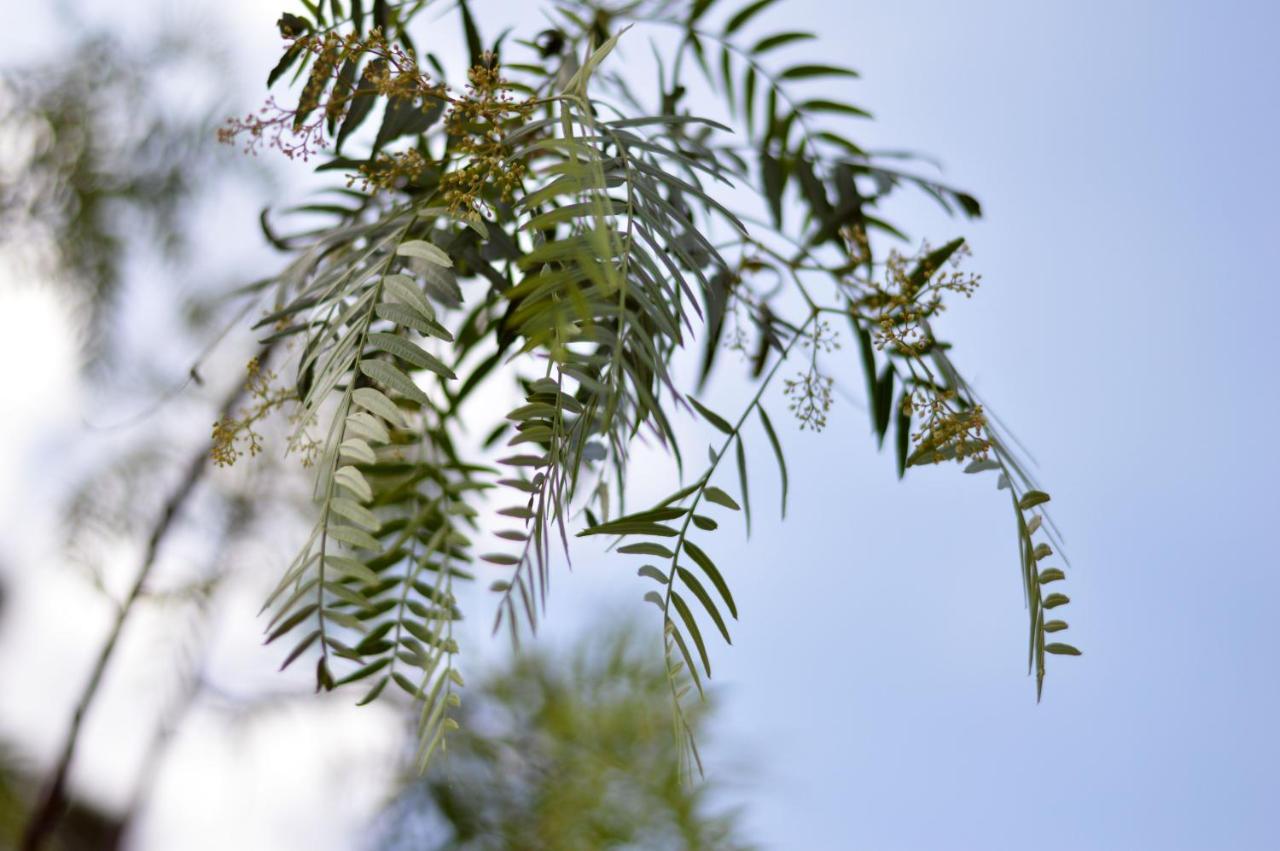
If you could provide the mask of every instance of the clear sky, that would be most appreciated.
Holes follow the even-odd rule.
[[[1280,705],[1273,613],[1280,585],[1268,529],[1277,506],[1275,453],[1268,448],[1280,404],[1273,368],[1280,248],[1280,167],[1277,163],[1280,3],[1254,2],[831,0],[785,0],[769,19],[822,33],[815,57],[846,62],[864,73],[850,91],[878,120],[857,129],[872,147],[912,147],[942,159],[947,178],[976,192],[988,215],[978,224],[948,220],[922,199],[899,203],[893,217],[918,238],[970,237],[984,289],[946,316],[943,333],[959,343],[955,358],[989,402],[1032,448],[1068,544],[1071,639],[1086,655],[1052,660],[1042,704],[1025,674],[1025,621],[1008,500],[986,480],[938,468],[895,482],[891,457],[874,454],[864,411],[838,404],[826,433],[785,436],[793,483],[790,516],[781,524],[761,508],[774,502],[771,460],[762,457],[752,492],[759,516],[750,542],[722,534],[717,544],[741,613],[734,646],[716,654],[723,723],[710,750],[709,772],[728,777],[761,844],[777,849],[1262,849],[1274,847]],[[589,622],[576,614],[600,593],[643,610],[626,566],[588,560],[556,578],[551,615],[566,636]],[[254,11],[220,14],[253,62],[272,44],[257,31],[274,16]],[[477,9],[498,17],[522,4],[479,0]],[[0,0],[7,20],[22,6]]]
[[[767,527],[742,552],[742,637],[723,662],[736,734],[753,745],[764,774],[752,811],[764,836],[788,848],[1274,848],[1280,705],[1272,612],[1280,581],[1267,531],[1277,506],[1272,431],[1280,401],[1272,366],[1280,235],[1280,167],[1275,163],[1280,55],[1272,41],[1280,16],[1276,3],[1105,2],[904,2],[792,5],[796,21],[819,27],[829,51],[865,72],[858,94],[879,120],[869,129],[883,146],[906,141],[943,159],[951,179],[975,188],[988,217],[974,227],[903,213],[915,236],[970,235],[985,289],[947,318],[958,359],[987,398],[1035,450],[1071,555],[1072,635],[1086,656],[1053,664],[1041,706],[1021,673],[1024,624],[1009,524],[998,496],[943,469],[893,487],[887,459],[870,456],[854,411],[816,440],[794,441],[799,500],[785,526]],[[907,519],[916,510],[938,517],[937,533],[921,535]]]

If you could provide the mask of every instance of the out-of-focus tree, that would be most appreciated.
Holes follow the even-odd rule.
[[[215,270],[195,269],[187,261],[192,242],[191,211],[225,179],[246,173],[246,162],[215,143],[212,128],[227,92],[202,84],[216,78],[217,39],[205,30],[200,40],[173,31],[127,41],[107,32],[85,31],[72,19],[66,25],[57,58],[0,70],[0,253],[19,285],[52,288],[72,313],[83,365],[94,372],[93,400],[109,411],[125,403],[144,411],[108,434],[91,435],[111,449],[76,474],[78,483],[66,497],[62,541],[67,556],[116,611],[115,621],[78,699],[61,752],[49,777],[16,756],[5,763],[0,784],[0,847],[17,847],[26,822],[25,848],[48,841],[60,849],[112,848],[147,795],[170,735],[204,685],[199,664],[205,648],[169,644],[153,657],[158,670],[171,674],[172,693],[134,784],[133,808],[111,814],[85,801],[68,783],[82,725],[108,675],[119,637],[138,603],[164,607],[172,627],[203,642],[230,554],[269,528],[275,534],[289,519],[287,487],[273,487],[271,476],[230,477],[215,488],[201,486],[208,454],[207,435],[193,435],[177,424],[232,415],[244,394],[243,373],[201,369],[185,358],[220,336],[219,322],[236,305]],[[169,343],[180,355],[160,365],[144,361],[120,332],[134,311],[160,311],[181,319]],[[136,260],[164,270],[183,285],[163,287],[152,298],[129,297]],[[180,529],[200,543],[201,556],[156,576],[166,542]],[[156,378],[171,388],[207,380],[214,395],[159,393],[153,384],[136,385],[139,374]],[[123,594],[111,592],[107,574],[123,567],[132,571]],[[201,91],[186,97],[171,84],[184,79]],[[268,503],[275,509],[261,512],[262,523],[249,522]],[[137,553],[122,565],[121,553]]]
[[[678,772],[678,739],[672,734],[667,677],[663,667],[633,629],[600,629],[565,656],[540,650],[515,657],[510,665],[474,685],[447,753],[424,777],[412,776],[377,825],[371,848],[411,851],[480,851],[506,849],[537,851],[748,849],[736,811],[715,812],[712,801],[722,790],[712,777],[695,786],[683,781]],[[702,725],[715,710],[711,701],[701,706],[694,724]]]
[[[49,851],[115,851],[123,834],[124,824],[117,814],[110,813],[81,800],[71,800],[66,803],[66,811],[51,838]],[[0,746],[0,849],[17,848],[26,819],[28,802],[21,791],[34,782],[34,771]]]
[[[142,246],[176,256],[187,240],[186,212],[215,169],[224,171],[230,163],[208,141],[209,112],[184,111],[162,84],[174,74],[213,69],[207,45],[179,35],[166,35],[144,49],[135,48],[104,32],[78,35],[71,50],[57,53],[59,58],[5,71],[0,79],[0,245],[10,262],[22,263],[25,275],[55,283],[82,313],[85,354],[94,355],[109,338],[130,251]]]

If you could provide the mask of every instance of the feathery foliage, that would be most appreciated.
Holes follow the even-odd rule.
[[[712,0],[638,0],[608,5],[581,0],[547,7],[553,25],[531,37],[486,43],[468,1],[451,6],[470,58],[466,84],[452,86],[432,44],[415,44],[410,25],[429,2],[333,2],[278,21],[286,48],[268,83],[290,76],[300,87],[295,107],[271,101],[260,112],[230,121],[221,136],[254,149],[265,144],[349,176],[328,201],[299,208],[324,224],[284,236],[263,218],[268,238],[295,257],[280,275],[257,286],[271,306],[259,323],[264,344],[286,348],[294,379],[279,391],[259,393],[266,407],[287,406],[296,428],[291,443],[315,469],[318,518],[313,532],[269,600],[268,639],[291,642],[285,665],[312,652],[318,689],[362,682],[367,703],[391,683],[422,701],[422,762],[442,746],[459,702],[454,581],[484,575],[496,595],[495,629],[536,629],[548,592],[551,561],[576,536],[606,536],[621,555],[640,556],[645,597],[660,613],[668,683],[684,757],[700,765],[686,703],[711,674],[712,630],[728,643],[738,612],[725,572],[715,561],[715,531],[737,513],[752,522],[747,445],[768,445],[781,474],[783,514],[790,484],[778,429],[764,393],[780,379],[801,428],[824,428],[835,379],[822,371],[842,332],[856,342],[877,442],[892,438],[898,468],[957,461],[968,473],[992,472],[1012,496],[1030,624],[1030,662],[1040,696],[1047,654],[1079,654],[1073,646],[1045,639],[1067,626],[1045,615],[1068,599],[1041,589],[1064,578],[1061,568],[1040,566],[1058,544],[1039,489],[933,329],[949,300],[972,295],[979,279],[958,269],[967,251],[962,238],[912,254],[885,248],[906,238],[877,211],[899,189],[915,189],[965,217],[981,214],[973,196],[913,172],[900,155],[876,156],[842,134],[849,121],[869,116],[851,102],[807,95],[816,80],[830,93],[857,74],[849,68],[783,59],[812,33],[759,30],[775,0],[738,5]],[[639,437],[667,448],[687,482],[654,506],[622,515],[631,448]],[[698,399],[726,349],[745,354],[750,399],[739,412],[716,412]],[[717,436],[704,461],[683,451],[671,418],[681,408],[694,411]],[[466,405],[482,386],[506,381],[520,388],[520,404],[487,422]],[[259,411],[218,425],[215,452],[231,461]],[[645,85],[616,58],[625,45],[633,68],[648,39],[657,86]],[[700,352],[695,388],[683,386],[672,361],[685,348]],[[489,532],[505,546],[478,554],[473,538]],[[480,510],[493,504],[499,528],[481,527]]]

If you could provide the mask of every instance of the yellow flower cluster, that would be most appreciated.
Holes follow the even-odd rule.
[[[952,391],[935,391],[918,389],[903,399],[904,414],[920,416],[921,429],[911,435],[918,458],[936,463],[951,459],[958,461],[988,459],[992,446],[987,430],[987,421],[981,405],[962,407],[955,404],[956,394]]]
[[[228,144],[245,137],[245,151],[254,153],[264,144],[276,148],[289,157],[306,160],[326,145],[325,124],[336,125],[347,113],[356,96],[374,96],[417,103],[425,112],[440,100],[448,100],[444,86],[433,82],[419,68],[416,58],[397,45],[388,42],[380,30],[374,29],[365,38],[353,33],[342,35],[332,32],[321,34],[307,33],[293,37],[289,50],[306,52],[314,56],[311,70],[295,108],[282,107],[271,99],[256,113],[241,119],[230,119],[218,132],[219,140]],[[354,70],[344,77],[343,71],[365,56],[370,57],[357,84],[353,85]]]
[[[277,376],[272,372],[263,368],[256,356],[247,364],[246,392],[254,402],[247,410],[241,411],[239,417],[225,417],[214,424],[212,431],[212,442],[210,457],[216,466],[229,467],[247,451],[251,457],[258,455],[263,449],[263,437],[254,427],[272,412],[297,396],[293,391],[282,388],[272,388]]]
[[[405,183],[420,180],[429,163],[415,147],[402,152],[390,153],[381,152],[372,163],[361,164],[358,175],[351,176],[348,181],[349,186],[359,179],[364,189],[392,189],[404,187]]]
[[[925,354],[935,342],[929,328],[928,321],[945,309],[943,294],[950,292],[970,298],[980,284],[981,276],[962,272],[957,268],[948,271],[929,268],[925,259],[931,251],[926,244],[918,257],[908,257],[892,250],[886,260],[883,284],[873,281],[867,283],[868,290],[857,303],[858,307],[874,315],[878,329],[873,339],[877,350],[889,350],[900,355],[917,356]],[[967,246],[961,246],[952,256],[950,263],[956,268],[968,253]]]

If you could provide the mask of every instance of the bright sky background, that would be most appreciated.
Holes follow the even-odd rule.
[[[728,778],[760,843],[778,849],[1260,849],[1273,847],[1280,706],[1273,613],[1280,586],[1267,530],[1278,501],[1270,430],[1280,409],[1271,363],[1280,298],[1272,278],[1280,256],[1280,167],[1276,162],[1279,4],[1264,2],[1020,2],[1009,0],[786,1],[760,25],[816,28],[824,38],[814,57],[847,62],[864,73],[850,91],[878,120],[854,130],[873,147],[910,146],[941,158],[949,180],[976,191],[988,214],[979,224],[947,220],[922,200],[900,203],[893,218],[918,238],[970,237],[985,287],[944,319],[961,368],[1034,451],[1068,545],[1071,640],[1086,652],[1081,659],[1053,659],[1041,705],[1025,672],[1025,621],[1008,500],[986,480],[939,468],[895,482],[891,457],[874,454],[864,412],[839,404],[825,434],[788,434],[793,504],[784,524],[763,510],[775,502],[772,460],[761,454],[752,491],[759,518],[750,542],[726,532],[716,542],[742,614],[733,645],[716,653],[723,722],[710,751],[709,772]],[[50,511],[20,494],[40,485],[24,454],[42,432],[81,413],[57,391],[75,386],[69,354],[54,343],[48,374],[9,373],[30,383],[10,390],[0,433],[0,504],[6,509],[4,557],[39,551],[21,536],[48,532]],[[591,623],[579,614],[603,594],[640,612],[641,582],[615,561],[581,563],[554,583],[553,641]],[[255,82],[273,54],[275,5],[200,3],[236,42],[237,77]],[[11,364],[59,325],[57,317],[16,290],[0,293],[0,351]],[[0,43],[12,55],[39,53],[46,22],[8,29]],[[243,828],[240,848],[343,848],[342,838],[306,835],[306,844],[259,844]],[[142,847],[164,848],[179,823],[158,814]],[[138,24],[160,3],[102,4]],[[5,684],[3,720],[20,717],[23,685]],[[522,4],[479,0],[479,14],[500,19]],[[6,21],[25,20],[32,4],[0,0]],[[367,721],[352,728],[379,747]],[[76,633],[90,647],[99,626]]]

